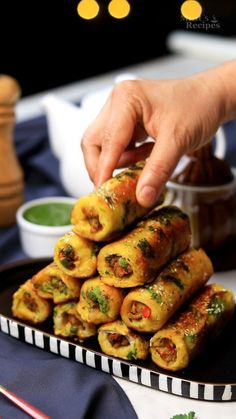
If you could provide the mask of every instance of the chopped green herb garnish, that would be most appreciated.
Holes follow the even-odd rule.
[[[128,171],[124,173],[124,175],[130,177],[134,179],[136,179],[136,174],[130,171]]]
[[[59,285],[59,279],[55,277],[56,278],[51,278],[51,283],[52,287],[53,287],[57,288]]]
[[[123,204],[124,208],[124,212],[122,220],[124,226],[126,223],[126,221],[129,214],[131,201],[129,200],[127,201]]]
[[[162,277],[165,281],[169,282],[173,282],[176,286],[183,290],[184,288],[184,286],[182,282],[179,278],[173,276],[173,275],[168,274],[166,275],[162,275]]]
[[[187,333],[186,338],[191,344],[195,344],[197,340],[197,334],[188,334]]]
[[[67,269],[72,269],[75,267],[75,263],[74,262],[76,258],[74,249],[71,245],[67,245],[67,246],[59,250],[59,259],[61,264]]]
[[[72,334],[76,334],[78,330],[78,326],[74,325],[71,325],[70,329],[70,333]]]
[[[52,293],[56,290],[60,292],[60,293],[64,293],[67,294],[68,288],[65,283],[61,280],[57,278],[49,278],[51,279],[41,284],[41,288],[40,286],[41,291],[46,292]]]
[[[194,419],[196,418],[195,413],[194,411],[190,411],[189,413],[185,414],[179,414],[175,415],[171,418],[169,419]]]
[[[87,294],[89,299],[91,299],[94,303],[99,305],[99,308],[102,313],[105,314],[108,312],[109,308],[109,303],[107,298],[108,297],[103,294],[102,294],[100,289],[99,287],[95,287],[90,289]]]
[[[151,294],[151,296],[154,300],[160,304],[162,303],[162,297],[160,293],[155,292],[152,286],[150,286],[146,285],[145,287],[147,291]]]
[[[99,252],[100,249],[99,246],[95,245],[92,247],[91,254],[91,256],[97,256]]]
[[[207,308],[207,312],[211,315],[219,316],[220,315],[224,312],[225,308],[225,302],[217,296],[216,295],[208,305]]]
[[[174,206],[167,206],[169,207],[164,207],[161,209],[154,212],[151,218],[155,220],[160,222],[161,224],[168,225],[170,224],[170,222],[174,216],[178,216],[182,218],[183,219],[187,219],[188,217],[187,215],[178,208]]]
[[[145,257],[150,258],[154,257],[155,253],[154,254],[154,250],[150,244],[147,239],[144,238],[140,240],[137,245],[140,249],[142,253]]]
[[[138,162],[133,165],[129,167],[129,170],[135,171],[133,170],[141,170],[143,169],[145,165],[145,161],[141,161],[143,162]]]
[[[122,257],[120,258],[119,259],[119,264],[123,269],[124,267],[124,269],[128,267],[128,263],[126,259]]]
[[[135,360],[137,357],[137,349],[135,345],[132,350],[127,354],[127,359],[130,360]]]

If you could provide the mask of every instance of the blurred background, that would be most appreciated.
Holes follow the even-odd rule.
[[[202,18],[211,19],[215,18],[219,25],[212,25],[207,29],[198,24],[196,28],[186,27],[186,21],[180,13],[180,8],[183,1],[173,0],[168,1],[150,0],[129,0],[130,12],[125,18],[119,19],[110,15],[108,7],[112,0],[97,0],[99,7],[99,12],[96,17],[90,20],[80,17],[77,10],[80,0],[62,0],[20,1],[8,0],[1,3],[0,9],[1,23],[0,27],[1,45],[0,73],[12,75],[20,82],[23,97],[84,79],[145,61],[151,60],[169,54],[166,40],[169,33],[177,29],[186,30],[190,32],[199,32],[232,38],[236,36],[236,0],[204,0],[200,2],[204,11]],[[113,0],[121,4],[127,0]],[[96,0],[82,0],[89,2]]]

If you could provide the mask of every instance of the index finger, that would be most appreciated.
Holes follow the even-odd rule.
[[[111,94],[102,110],[96,119],[86,132],[83,141],[83,149],[85,161],[88,170],[94,181],[97,187],[112,176],[113,172],[117,165],[121,155],[132,139],[135,127],[140,117],[140,110],[133,94],[135,81],[122,82],[115,86]],[[96,144],[97,149],[93,148]]]

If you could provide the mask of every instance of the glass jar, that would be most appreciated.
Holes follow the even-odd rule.
[[[229,167],[226,162],[215,157],[212,152],[211,145],[207,145],[201,149],[187,156],[185,167],[167,183],[166,188],[167,190],[164,205],[175,205],[179,207],[189,215],[192,229],[192,246],[196,248],[200,247],[204,248],[212,260],[215,270],[219,271],[232,269],[236,269],[236,170]]]

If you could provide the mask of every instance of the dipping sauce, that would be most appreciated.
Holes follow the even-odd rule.
[[[28,221],[35,224],[49,226],[63,226],[71,224],[71,213],[73,206],[72,204],[56,202],[50,202],[52,203],[39,204],[31,207],[25,210],[23,214],[23,218]]]

